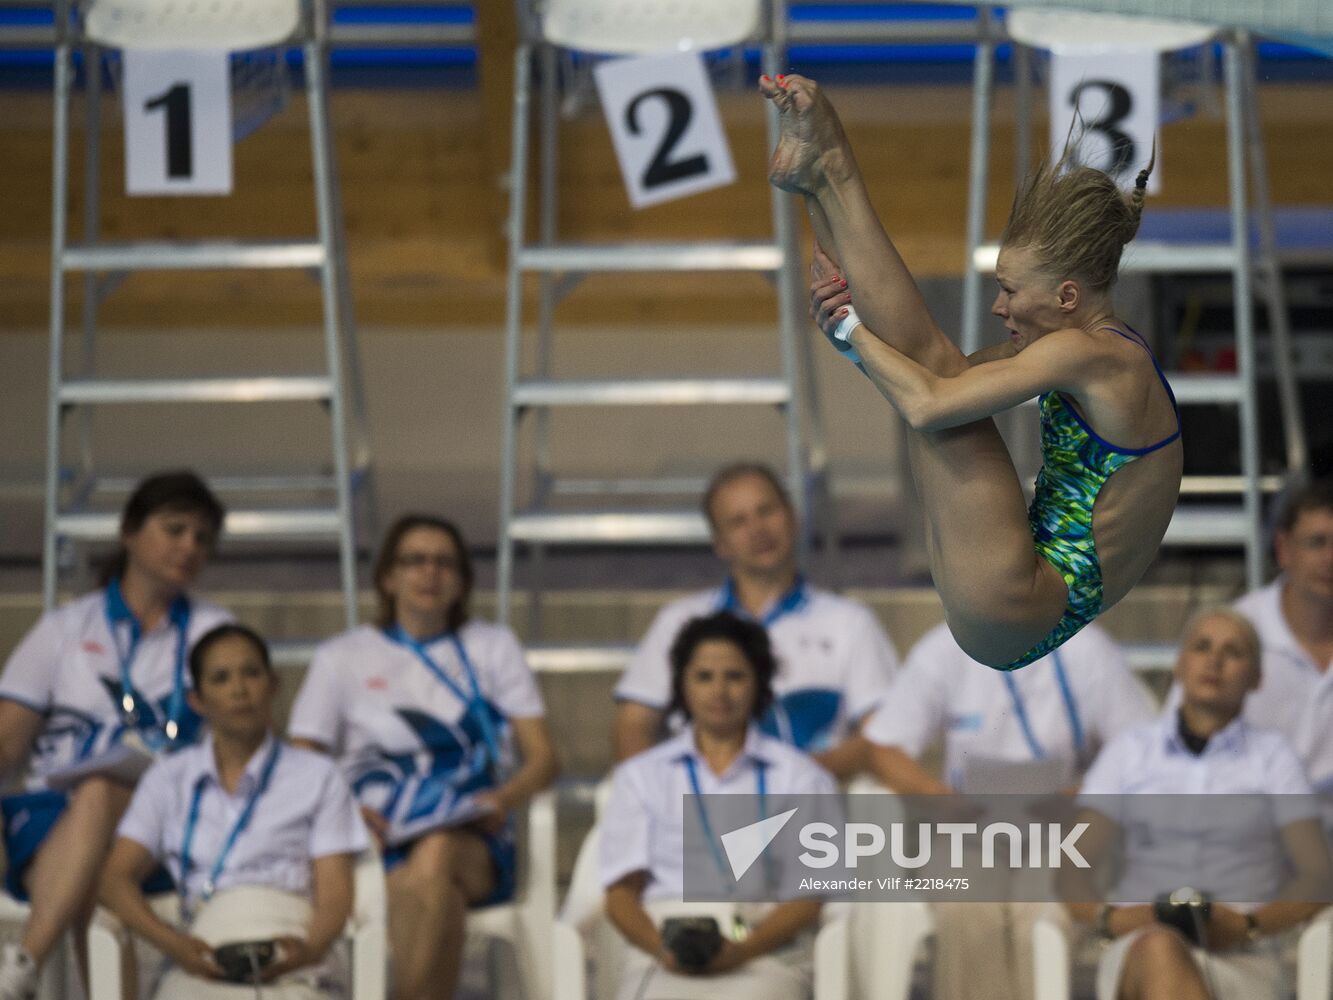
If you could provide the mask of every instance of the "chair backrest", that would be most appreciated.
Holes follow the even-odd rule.
[[[580,846],[560,914],[561,920],[574,926],[582,932],[586,932],[603,913],[603,893],[598,872],[598,847],[601,825],[597,821],[588,833]]]
[[[758,35],[762,12],[760,0],[548,0],[541,13],[541,33],[545,41],[562,47],[585,52],[628,55],[673,50],[705,51],[730,46]]]
[[[362,852],[357,859],[354,871],[354,904],[351,922],[356,926],[386,923],[386,893],[384,867],[378,851],[372,848]]]
[[[1218,27],[1196,23],[1058,9],[1018,8],[1007,11],[1004,27],[1011,37],[1027,46],[1055,51],[1094,48],[1130,48],[1168,52],[1200,45],[1215,35]]]
[[[87,37],[102,46],[134,50],[201,49],[219,51],[237,51],[267,47],[285,41],[297,30],[300,14],[299,0],[93,0],[85,9],[84,26]]]

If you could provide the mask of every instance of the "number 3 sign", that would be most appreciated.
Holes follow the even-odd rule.
[[[125,128],[126,185],[129,195],[183,194],[214,195],[231,193],[232,185],[232,133],[228,53],[211,51],[128,51],[123,51],[123,105]]]
[[[1079,116],[1071,137],[1079,141],[1079,162],[1109,172],[1123,189],[1129,189],[1151,156],[1159,115],[1159,54],[1154,50],[1072,49],[1052,53],[1050,79],[1050,119],[1053,158],[1059,158],[1074,115]],[[1159,148],[1157,164],[1149,182],[1149,191],[1155,193],[1159,190],[1161,158]]]
[[[602,62],[595,69],[596,82],[632,207],[641,208],[735,182],[736,174],[703,59],[698,54],[674,53]]]

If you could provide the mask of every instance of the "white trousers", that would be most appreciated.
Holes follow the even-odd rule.
[[[311,903],[307,898],[269,887],[242,886],[221,891],[199,909],[189,929],[190,933],[214,946],[239,941],[271,939],[280,936],[305,936],[310,921]],[[257,994],[254,986],[204,980],[190,975],[174,965],[167,969],[154,994],[154,1000],[253,1000],[257,996],[265,1000],[329,1000],[346,996],[346,978],[337,957],[336,945],[329,957],[318,965],[298,970],[272,983],[262,985]]]
[[[1263,940],[1254,945],[1232,949],[1222,952],[1209,952],[1196,947],[1189,948],[1194,961],[1203,973],[1211,995],[1217,1000],[1282,1000],[1286,995],[1282,965],[1276,940]],[[1128,952],[1145,928],[1116,939],[1109,945],[1099,961],[1096,986],[1098,1000],[1115,1000]]]
[[[661,967],[654,958],[626,943],[616,1000],[716,1000],[722,996],[730,1000],[809,1000],[813,984],[813,934],[804,933],[788,946],[753,960],[730,972],[719,975],[683,975],[670,972]],[[725,934],[731,926],[735,910],[730,904],[690,904],[673,901],[658,901],[645,904],[645,908],[658,926],[668,916],[714,916]]]

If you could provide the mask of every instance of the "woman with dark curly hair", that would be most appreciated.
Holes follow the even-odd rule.
[[[734,907],[721,921],[722,940],[713,955],[703,964],[687,964],[664,937],[661,920],[683,912],[683,798],[689,797],[685,808],[697,810],[703,831],[713,831],[703,796],[721,794],[756,795],[763,814],[770,796],[837,793],[832,777],[801,751],[761,733],[757,723],[772,700],[772,681],[776,665],[764,627],[724,611],[687,622],[671,647],[672,704],[689,722],[677,736],[622,763],[614,773],[612,794],[602,815],[600,866],[607,916],[632,947],[622,975],[619,996],[641,1000],[731,997],[794,1000],[808,996],[811,986],[811,934],[822,907],[818,899],[792,899],[759,907]],[[732,885],[732,873],[718,852],[714,857],[721,885]]]

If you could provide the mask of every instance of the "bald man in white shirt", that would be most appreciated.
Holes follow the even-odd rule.
[[[1090,625],[1052,654],[1014,673],[988,669],[966,655],[943,623],[926,634],[911,651],[883,706],[867,722],[863,733],[871,745],[871,770],[881,783],[902,794],[952,795],[979,790],[993,794],[1072,790],[1101,747],[1122,731],[1153,718],[1154,706],[1150,695],[1128,668],[1122,651],[1099,626]],[[949,902],[932,907],[936,936],[933,1000],[1027,1000],[1033,993],[1031,930],[1045,906],[1033,903]],[[942,738],[944,745],[943,775],[939,778],[922,766],[921,757]]]
[[[1080,851],[1095,870],[1103,859],[1115,857],[1120,881],[1099,904],[1088,871],[1071,866],[1058,874],[1069,915],[1111,941],[1101,956],[1097,980],[1097,1000],[1277,1000],[1290,994],[1282,976],[1281,949],[1273,936],[1297,925],[1323,908],[1331,879],[1329,852],[1318,822],[1318,809],[1300,763],[1282,733],[1253,726],[1243,716],[1243,704],[1260,683],[1260,642],[1247,620],[1234,609],[1200,611],[1185,628],[1176,667],[1181,703],[1156,720],[1123,733],[1107,746],[1088,773],[1080,793],[1081,820],[1089,824],[1080,838]],[[1219,795],[1263,799],[1264,809],[1229,808],[1223,828],[1211,826],[1205,848],[1179,811],[1152,810],[1154,798]],[[1153,902],[1161,895],[1187,886],[1212,897],[1211,909],[1196,925],[1201,944],[1192,947],[1178,930],[1159,921]]]

